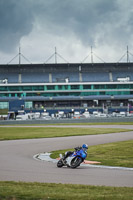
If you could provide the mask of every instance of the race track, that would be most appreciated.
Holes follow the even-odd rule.
[[[124,186],[133,187],[133,170],[112,169],[100,168],[95,168],[89,165],[87,166],[81,166],[76,169],[72,169],[64,167],[65,168],[57,168],[55,163],[44,161],[38,161],[32,158],[34,155],[39,153],[48,152],[55,150],[71,148],[86,143],[89,145],[93,145],[113,142],[118,141],[122,141],[129,140],[133,139],[133,131],[125,132],[121,133],[91,136],[82,136],[54,138],[36,139],[22,140],[4,141],[0,141],[0,181],[14,181],[37,182],[62,183],[82,184],[91,185],[96,185],[119,186]],[[133,126],[125,126],[125,128],[133,129]]]

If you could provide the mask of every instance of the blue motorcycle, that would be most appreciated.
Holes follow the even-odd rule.
[[[85,143],[82,147],[78,147],[74,149],[76,150],[73,152],[66,152],[64,156],[61,153],[60,155],[60,159],[57,163],[57,167],[61,167],[66,166],[72,168],[76,168],[84,161],[87,156],[87,153],[88,145],[85,145]]]

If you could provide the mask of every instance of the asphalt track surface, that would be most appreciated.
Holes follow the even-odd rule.
[[[64,167],[62,168],[57,168],[55,163],[44,161],[40,161],[33,159],[34,155],[39,153],[48,152],[55,150],[71,148],[86,143],[91,146],[92,145],[102,144],[107,143],[119,141],[124,141],[133,139],[133,131],[128,132],[98,135],[83,136],[65,137],[52,138],[36,139],[20,140],[6,141],[0,141],[0,181],[19,181],[30,182],[65,183],[80,184],[91,185],[95,185],[118,186],[122,186],[133,187],[133,171],[131,170],[114,169],[102,168],[96,168],[90,165],[82,166],[76,169],[72,169]],[[133,126],[118,126],[120,128],[124,128],[133,129]],[[88,126],[89,127],[103,127],[103,126]],[[104,126],[104,127],[110,127],[109,125]],[[117,127],[111,125],[111,127]],[[48,127],[47,125],[43,128]]]

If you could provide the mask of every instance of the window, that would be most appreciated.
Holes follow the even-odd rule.
[[[7,102],[0,102],[0,109],[8,109],[9,105],[9,103]]]
[[[79,89],[79,85],[71,85],[71,89]]]
[[[33,104],[30,100],[29,102],[25,102],[25,108],[29,108],[29,109],[33,107]]]
[[[48,85],[47,88],[47,90],[54,90],[55,88],[55,86],[53,85]]]
[[[105,85],[94,85],[94,89],[105,89]]]
[[[19,87],[17,86],[10,86],[9,89],[9,91],[18,91],[19,89]]]
[[[110,85],[106,85],[106,89],[117,89],[117,85],[111,84]]]
[[[7,91],[7,87],[5,86],[3,87],[2,85],[0,88],[0,91]]]
[[[62,90],[63,86],[62,85],[58,85],[58,90]]]
[[[37,91],[38,90],[44,90],[44,87],[42,86],[32,86],[33,90]]]
[[[22,87],[23,91],[31,91],[32,89],[32,87],[30,86],[24,86]]]
[[[100,92],[100,95],[105,95],[105,92]]]
[[[91,89],[91,85],[83,85],[83,89]]]
[[[129,87],[129,85],[127,84],[121,84],[116,87],[119,89],[128,89]]]
[[[63,85],[64,89],[67,90],[68,89],[68,85]]]

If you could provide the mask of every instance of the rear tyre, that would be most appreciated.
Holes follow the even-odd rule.
[[[62,160],[59,160],[57,163],[57,167],[61,168],[61,166],[62,168],[64,164],[63,164]]]
[[[75,168],[79,166],[82,162],[82,158],[78,157],[74,157],[76,158],[72,159],[71,164],[71,168]]]

